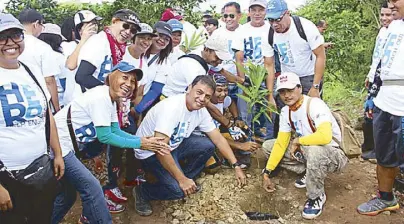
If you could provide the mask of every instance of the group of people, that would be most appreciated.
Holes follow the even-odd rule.
[[[343,137],[339,126],[325,102],[321,100],[323,75],[325,70],[326,51],[333,43],[325,43],[322,33],[326,28],[325,20],[316,24],[306,19],[291,14],[284,0],[251,0],[248,8],[250,21],[243,25],[239,24],[241,13],[240,5],[235,2],[226,3],[222,10],[222,26],[206,16],[207,41],[201,46],[187,54],[180,48],[185,35],[190,36],[198,30],[185,19],[180,9],[167,9],[153,26],[142,22],[134,11],[127,9],[116,10],[108,26],[101,28],[101,18],[88,10],[81,10],[60,26],[45,22],[44,17],[34,9],[24,9],[17,18],[9,14],[0,14],[0,141],[0,223],[60,223],[75,203],[78,191],[83,205],[79,223],[112,223],[111,214],[125,211],[124,202],[128,201],[119,188],[118,182],[123,164],[123,153],[126,153],[124,187],[132,187],[136,212],[143,216],[151,215],[153,211],[149,201],[181,199],[202,190],[195,181],[202,171],[214,172],[221,167],[233,168],[239,186],[247,184],[244,170],[249,168],[252,151],[263,150],[268,157],[268,162],[263,172],[263,189],[272,193],[276,188],[271,179],[278,165],[302,175],[294,186],[307,189],[307,198],[301,215],[307,219],[314,219],[322,213],[326,199],[324,184],[327,173],[341,171],[349,161],[342,150]],[[380,78],[379,92],[372,108],[376,157],[378,162],[379,196],[357,208],[360,214],[374,215],[382,211],[398,209],[398,204],[391,190],[404,147],[402,135],[403,105],[396,102],[404,77],[400,54],[404,53],[402,19],[385,21],[387,16],[404,14],[404,0],[392,0],[381,9],[384,27],[379,34],[369,78],[372,87]],[[273,123],[263,115],[252,134],[250,129],[252,117],[247,111],[247,103],[238,84],[248,84],[250,78],[240,66],[248,61],[265,67],[268,75],[261,87],[269,91],[268,102],[280,109],[279,115],[272,114]],[[82,159],[93,159],[98,169],[104,169],[98,155],[107,150],[108,182],[103,186],[82,163]],[[262,146],[254,141],[252,135],[264,139]],[[145,173],[151,174],[155,180],[145,180]],[[256,111],[268,105],[255,105]],[[230,111],[231,118],[224,113]]]

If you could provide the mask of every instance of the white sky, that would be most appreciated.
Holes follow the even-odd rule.
[[[211,5],[215,5],[217,10],[221,11],[220,10],[224,4],[232,0],[207,0],[206,2],[201,4],[200,7],[202,11],[204,11],[210,8],[209,6]],[[289,6],[289,9],[293,10],[302,5],[307,1],[305,0],[286,0]],[[243,10],[247,10],[248,6],[250,0],[233,0],[237,2],[241,5],[242,9]],[[81,2],[87,2],[100,3],[104,0],[77,0]],[[0,9],[3,9],[5,4],[10,0],[0,0]],[[68,1],[78,1],[76,0],[56,0],[61,2]]]

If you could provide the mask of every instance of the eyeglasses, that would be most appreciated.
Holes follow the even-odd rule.
[[[225,19],[229,17],[232,19],[236,18],[235,17],[235,15],[233,14],[223,14],[223,16]]]
[[[268,18],[268,21],[272,23],[275,22],[281,22],[285,15],[286,15],[287,11],[283,13],[280,17],[276,19],[270,18]]]
[[[15,44],[22,42],[24,39],[24,34],[21,32],[14,32],[16,33],[0,34],[0,45],[6,45],[6,44],[10,38]]]
[[[130,28],[130,32],[133,34],[136,34],[137,32],[137,31],[136,27],[127,23],[125,23],[121,26],[126,30],[129,30]]]

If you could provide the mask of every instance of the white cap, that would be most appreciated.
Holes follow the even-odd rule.
[[[268,4],[266,0],[250,0],[249,8],[251,8],[253,6],[258,5],[266,9],[267,8],[267,4]]]
[[[211,35],[207,41],[206,40],[205,47],[206,47],[212,50],[214,50],[219,59],[223,60],[224,61],[232,60],[234,58],[233,57],[229,52],[228,44],[228,40],[222,35]]]
[[[61,37],[63,41],[67,39],[61,34],[61,29],[58,25],[50,23],[46,23],[45,25],[44,23],[44,30],[40,33],[44,33],[57,35]]]
[[[89,22],[95,19],[97,21],[103,20],[102,19],[102,17],[100,17],[94,14],[92,11],[88,10],[82,10],[78,12],[74,15],[74,20],[75,26],[80,25],[78,24]]]
[[[297,74],[290,72],[284,72],[278,77],[277,78],[276,87],[277,85],[276,91],[278,91],[281,89],[294,89],[297,85],[301,85],[299,76]]]

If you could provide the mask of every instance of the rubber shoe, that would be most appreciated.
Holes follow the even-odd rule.
[[[324,192],[323,194],[315,199],[308,199],[305,204],[304,208],[302,212],[302,217],[306,219],[313,219],[321,215],[324,205],[326,201],[326,196]]]
[[[78,221],[78,224],[90,224],[90,223],[86,217],[81,214],[81,215]]]
[[[105,198],[109,212],[112,214],[117,214],[122,212],[126,210],[125,206],[121,205],[122,204],[117,204],[107,198]]]
[[[122,195],[122,193],[118,187],[112,189],[108,189],[104,190],[104,196],[116,203],[122,203],[127,202],[128,199]]]
[[[306,177],[307,177],[305,173],[304,176],[300,178],[295,181],[295,187],[300,189],[305,188],[306,188]]]
[[[371,216],[375,216],[382,212],[387,211],[394,211],[399,209],[399,205],[395,197],[392,201],[385,201],[378,197],[375,197],[369,201],[358,206],[357,210],[359,214]]]
[[[150,216],[152,213],[153,212],[150,203],[143,198],[140,192],[140,188],[141,187],[137,186],[133,188],[132,193],[132,194],[135,199],[135,209],[137,213],[141,216]]]

